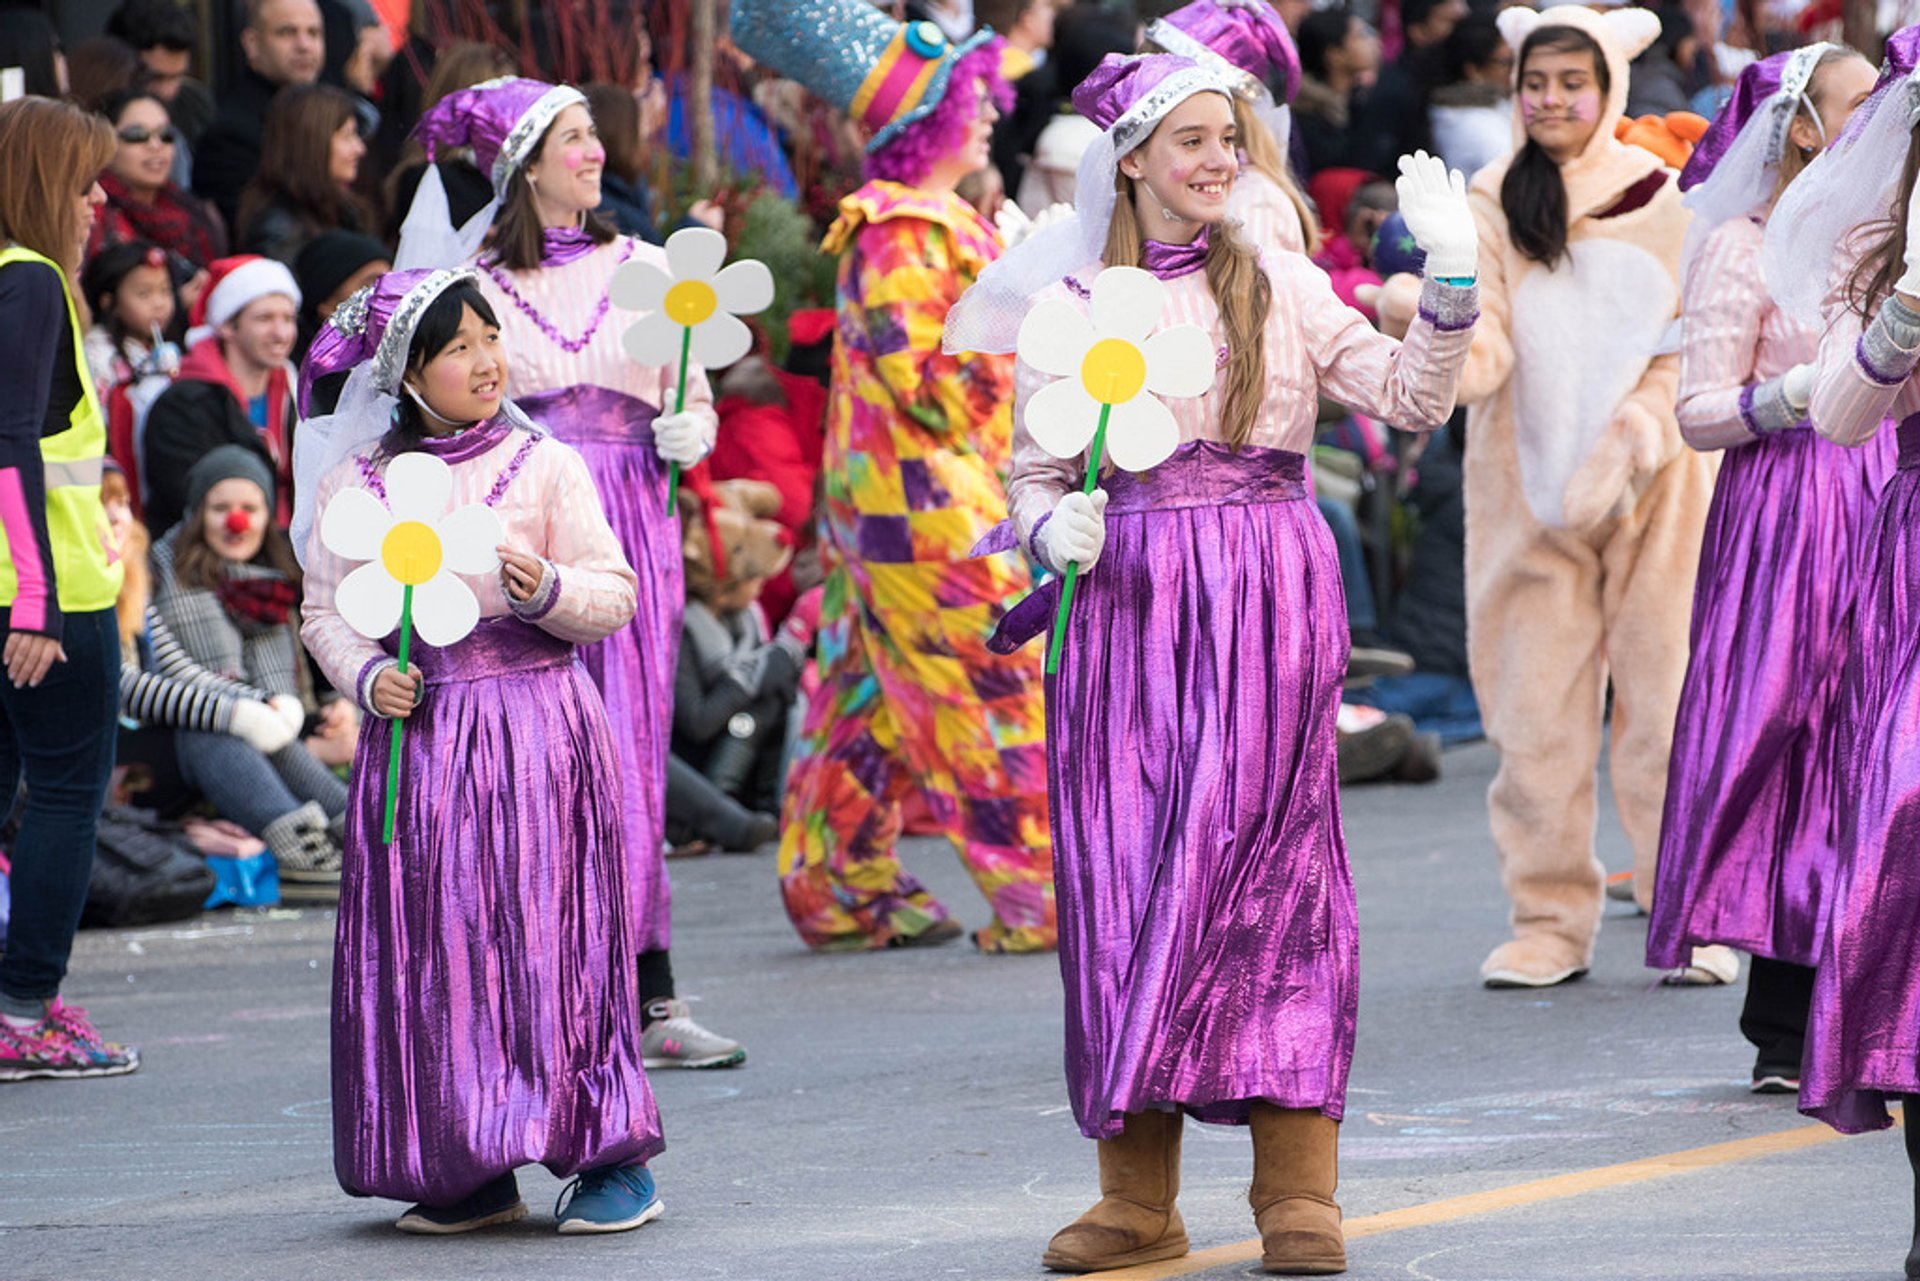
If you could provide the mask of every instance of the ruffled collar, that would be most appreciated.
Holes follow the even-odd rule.
[[[512,427],[505,414],[500,414],[491,419],[470,425],[450,434],[435,436],[422,436],[413,446],[422,452],[434,455],[450,464],[466,461],[487,452],[506,438]]]
[[[583,227],[548,227],[543,230],[542,266],[564,266],[590,253],[599,246]]]
[[[1171,244],[1149,239],[1143,243],[1140,266],[1163,281],[1177,278],[1201,269],[1204,265],[1209,243],[1208,228],[1203,225],[1194,240],[1185,244]]]

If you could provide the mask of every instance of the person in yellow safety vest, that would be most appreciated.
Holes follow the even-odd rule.
[[[138,1051],[103,1040],[82,1011],[59,997],[93,862],[97,821],[113,765],[120,655],[113,609],[123,576],[100,497],[106,427],[84,360],[81,322],[70,285],[103,193],[95,180],[116,149],[110,125],[64,102],[30,96],[0,105],[0,154],[7,157],[10,180],[0,187],[0,331],[9,335],[9,357],[0,363],[0,637],[0,795],[12,802],[23,775],[29,792],[11,854],[9,930],[0,964],[0,1080],[117,1075],[137,1068]]]

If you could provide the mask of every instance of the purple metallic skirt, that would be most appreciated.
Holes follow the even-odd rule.
[[[1845,449],[1801,428],[1726,452],[1708,518],[1695,591],[1689,666],[1676,720],[1647,950],[1647,964],[1668,970],[1686,964],[1695,945],[1724,944],[1783,962],[1812,966],[1817,956],[1836,851],[1838,794],[1847,776],[1837,753],[1837,709],[1853,626],[1857,575],[1881,491],[1896,462],[1891,432],[1858,449]]]
[[[1244,1124],[1254,1101],[1341,1116],[1356,1027],[1358,922],[1337,804],[1335,723],[1349,642],[1344,601],[1332,537],[1311,499],[1301,454],[1197,441],[1147,473],[1111,475],[1104,556],[1077,589],[1058,675],[1048,679],[1047,726],[1061,965],[1066,991],[1066,1075],[1076,1120],[1087,1137],[1117,1137],[1126,1113],[1175,1105],[1203,1121]],[[1051,619],[1054,592],[1045,588],[1022,606],[1027,625]],[[1025,630],[1011,613],[1003,631]]]
[[[581,648],[581,658],[604,700],[624,783],[623,827],[638,952],[668,949],[671,929],[670,887],[664,854],[666,776],[673,708],[673,690],[685,597],[679,518],[666,516],[667,470],[654,451],[651,427],[657,408],[627,395],[592,385],[520,398],[520,408],[581,454],[600,494],[607,519],[638,579],[636,609],[631,624],[599,643]]]
[[[639,1003],[612,747],[600,701],[568,644],[516,619],[497,618],[445,651],[418,644],[410,655],[426,676],[426,698],[407,723],[394,843],[379,841],[392,722],[364,719],[351,787],[336,942],[332,1023],[332,1105],[336,1176],[346,1192],[448,1205],[521,1164],[541,1163],[561,1177],[596,1166],[648,1160],[663,1147],[655,1104],[641,1063]]]
[[[1861,570],[1853,642],[1840,711],[1844,751],[1839,853],[1830,899],[1830,920],[1820,955],[1802,1073],[1801,1110],[1847,1133],[1887,1128],[1886,1095],[1920,1093],[1920,415],[1899,426],[1899,469],[1885,489]]]

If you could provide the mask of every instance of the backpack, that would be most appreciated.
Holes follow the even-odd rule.
[[[197,915],[215,887],[215,876],[206,863],[181,842],[175,829],[148,811],[108,804],[99,815],[95,853],[82,920],[83,926],[116,928],[183,919]]]

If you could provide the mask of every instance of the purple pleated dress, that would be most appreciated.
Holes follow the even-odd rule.
[[[617,784],[612,784],[614,749],[595,690],[569,644],[515,618],[498,616],[447,650],[417,643],[410,652],[428,687],[419,713],[407,721],[394,842],[379,841],[392,721],[363,719],[357,759],[383,765],[354,771],[337,929],[331,1038],[336,1177],[348,1193],[450,1205],[516,1166],[540,1163],[562,1178],[597,1166],[647,1161],[663,1147],[655,1104],[640,1061],[640,1023]]]
[[[1852,648],[1841,705],[1841,732],[1846,749],[1839,854],[1831,895],[1831,916],[1818,965],[1802,1074],[1801,1110],[1846,1133],[1887,1128],[1886,1095],[1920,1094],[1920,414],[1900,423],[1898,469],[1883,493],[1861,571]]]
[[[1800,426],[1726,452],[1709,512],[1695,589],[1690,660],[1676,721],[1647,947],[1647,965],[1667,969],[1687,965],[1693,946],[1723,943],[1773,960],[1811,966],[1817,959],[1838,841],[1837,806],[1850,776],[1837,748],[1838,703],[1854,625],[1856,585],[1880,494],[1895,466],[1895,444],[1886,432],[1861,448],[1843,448]]]
[[[666,777],[673,707],[673,690],[685,597],[679,518],[666,515],[667,469],[654,450],[651,424],[658,412],[653,406],[626,394],[589,384],[517,398],[524,412],[581,454],[601,496],[607,519],[639,579],[636,614],[628,626],[598,644],[582,647],[580,656],[606,704],[624,784],[622,825],[628,856],[628,880],[635,903],[636,952],[668,950],[671,936],[671,892],[664,851]]]
[[[1334,730],[1349,641],[1344,600],[1332,538],[1313,502],[1298,452],[1190,441],[1149,473],[1109,475],[1105,552],[1077,589],[1058,675],[1048,679],[1048,743],[1061,965],[1066,991],[1066,1072],[1075,1118],[1088,1138],[1118,1137],[1126,1113],[1174,1105],[1202,1121],[1244,1124],[1254,1101],[1342,1116],[1357,1013],[1357,914],[1339,817]],[[1000,645],[1051,623],[1057,579],[1008,614]]]

